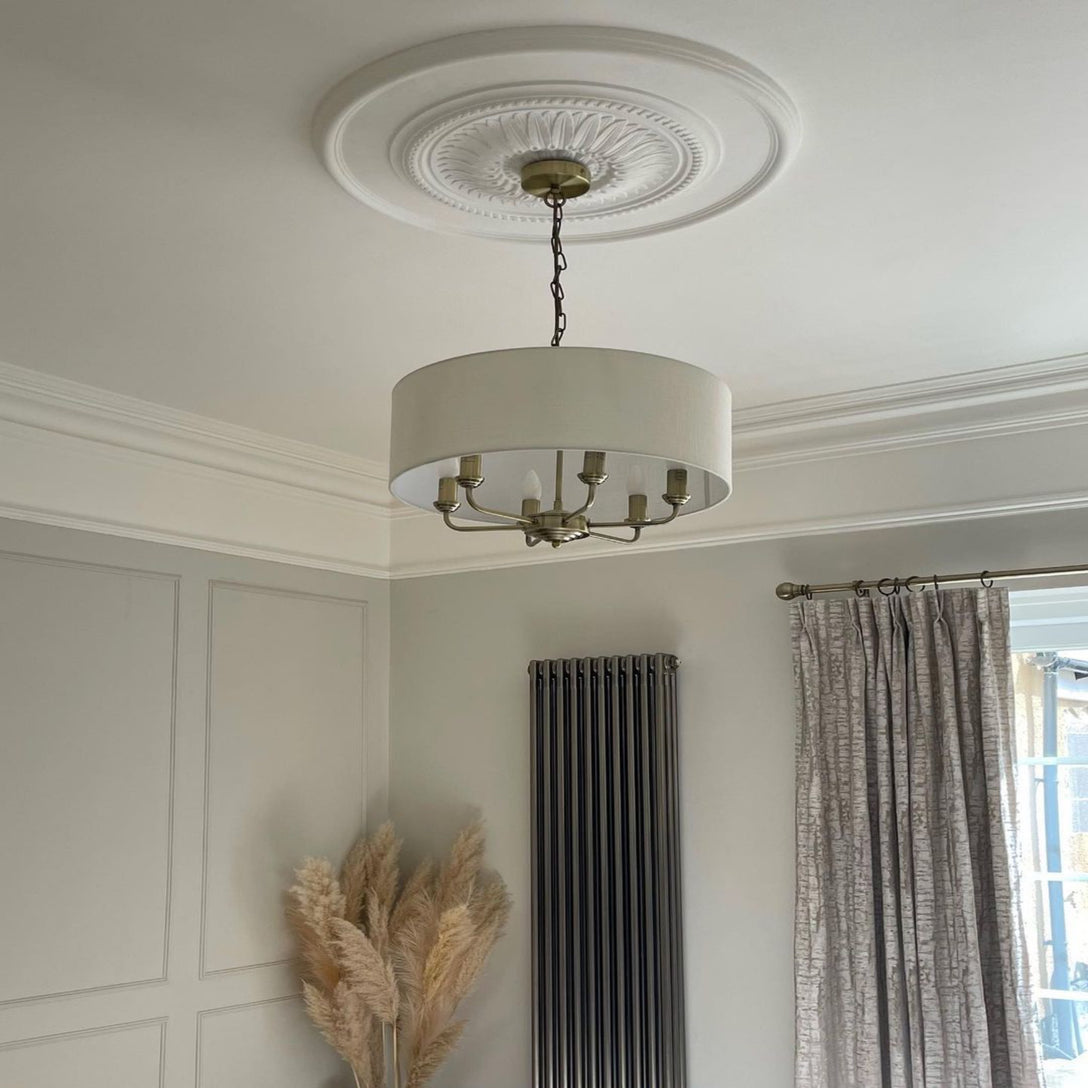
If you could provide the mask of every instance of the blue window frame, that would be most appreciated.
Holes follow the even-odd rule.
[[[1013,646],[1016,656],[1020,836],[1025,872],[1025,921],[1035,983],[1035,1007],[1049,1084],[1088,1087],[1088,588],[1013,594]]]

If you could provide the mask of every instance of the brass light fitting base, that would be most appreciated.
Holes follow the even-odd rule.
[[[584,195],[590,188],[591,183],[589,171],[584,164],[570,160],[548,159],[529,163],[521,168],[521,187],[527,193],[540,199],[557,189],[563,197],[569,199]]]
[[[579,515],[570,515],[563,511],[546,511],[534,517],[531,526],[525,526],[524,530],[527,541],[530,545],[541,541],[551,543],[555,548],[562,544],[587,537],[589,533],[586,517]]]

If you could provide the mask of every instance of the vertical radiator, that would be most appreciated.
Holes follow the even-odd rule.
[[[533,845],[533,1020],[534,1088],[685,1088],[686,1078],[679,831],[675,656],[656,655],[537,661],[530,665],[532,695],[531,734]]]

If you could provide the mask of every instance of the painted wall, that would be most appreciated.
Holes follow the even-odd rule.
[[[513,924],[473,1004],[467,1043],[436,1082],[439,1088],[516,1088],[529,1083],[529,845],[526,663],[532,658],[668,650],[681,656],[683,827],[692,1088],[791,1088],[791,992],[793,699],[786,607],[772,596],[777,581],[1083,561],[1088,511],[1062,512],[780,540],[387,582],[0,519],[0,917],[0,1085],[59,1088],[76,1068],[87,1087],[340,1088],[344,1070],[302,1018],[276,899],[293,863],[306,852],[341,853],[364,815],[379,816],[385,804],[387,682],[392,638],[392,811],[415,853],[446,847],[457,825],[479,809],[489,820],[491,861],[508,879],[517,901]]]
[[[398,829],[412,842],[436,850],[447,845],[454,826],[478,808],[489,822],[491,863],[505,876],[517,901],[511,929],[474,1001],[467,1041],[435,1084],[440,1088],[509,1088],[529,1084],[529,839],[526,663],[532,658],[670,651],[680,656],[682,815],[691,1088],[792,1088],[793,698],[787,607],[772,595],[782,580],[820,582],[916,573],[1087,562],[1088,511],[1067,511],[802,538],[396,581],[392,597],[391,798]]]
[[[387,772],[388,582],[10,521],[0,521],[0,1011],[0,1084],[7,1088],[55,1088],[76,1083],[92,1088],[338,1088],[351,1082],[345,1068],[308,1024],[301,1006],[281,904],[293,867],[306,854],[342,855],[368,814],[384,809]]]

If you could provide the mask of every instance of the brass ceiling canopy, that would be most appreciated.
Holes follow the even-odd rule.
[[[583,195],[589,191],[591,184],[589,168],[582,163],[573,160],[555,159],[545,159],[524,164],[520,172],[522,189],[527,193],[538,198],[544,198],[550,193],[557,193],[565,199],[572,199]]]

